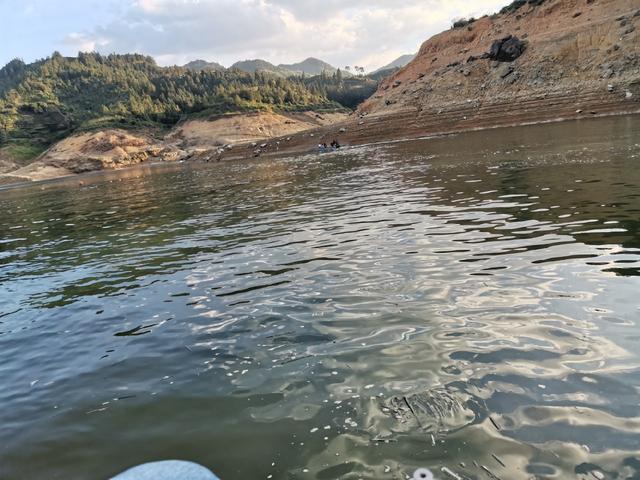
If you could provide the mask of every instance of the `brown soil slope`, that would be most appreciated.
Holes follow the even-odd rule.
[[[1,176],[4,184],[17,181],[41,180],[97,170],[119,168],[136,164],[165,154],[166,150],[163,146],[159,145],[150,137],[142,135],[137,135],[120,130],[107,130],[98,132],[74,135],[61,141],[42,154],[35,162]]]
[[[361,106],[348,122],[330,128],[295,136],[279,150],[292,152],[311,149],[320,141],[337,138],[345,145],[349,145],[456,132],[468,130],[591,116],[640,112],[640,0],[546,0],[540,6],[525,5],[514,12],[483,18],[467,26],[443,32],[426,41],[413,61],[381,84],[379,90]],[[524,54],[512,62],[499,62],[480,57],[491,49],[493,42],[512,34],[527,43]]]
[[[608,84],[618,88],[613,95],[625,95],[628,84],[640,80],[640,0],[548,0],[538,7],[526,5],[515,12],[494,17],[485,17],[466,27],[445,32],[434,37],[423,44],[415,60],[381,85],[377,94],[362,106],[361,112],[371,113],[390,112],[408,108],[419,111],[458,104],[473,103],[479,108],[484,104],[510,101],[528,98],[533,94],[565,94],[608,93]],[[472,61],[489,50],[494,41],[507,35],[515,35],[527,43],[526,53],[513,62],[494,62],[488,59]]]
[[[228,115],[207,120],[190,120],[179,125],[165,140],[183,148],[196,147],[200,148],[252,142],[261,142],[270,138],[289,135],[303,131],[329,125],[347,119],[346,113],[324,113],[306,112],[283,114],[268,112],[259,112],[259,113],[236,115]]]

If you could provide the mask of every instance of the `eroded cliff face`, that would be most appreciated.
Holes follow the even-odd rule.
[[[413,61],[382,83],[376,94],[361,106],[358,113],[373,115],[387,114],[404,110],[437,110],[463,104],[478,105],[527,98],[540,94],[548,96],[601,91],[627,98],[640,79],[640,2],[636,0],[547,0],[536,6],[527,4],[512,12],[482,18],[468,25],[441,33],[426,41]],[[493,43],[510,35],[516,37],[527,45],[524,51],[515,61],[497,61],[487,57]]]
[[[220,146],[254,142],[260,143],[275,137],[291,135],[299,132],[337,123],[348,118],[345,113],[335,112],[322,114],[310,111],[283,114],[272,112],[264,112],[236,115],[228,115],[209,120],[203,119],[189,120],[179,125],[166,137],[166,141],[186,149],[191,147],[200,148],[215,148]]]

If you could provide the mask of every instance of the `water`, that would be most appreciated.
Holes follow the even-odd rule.
[[[432,469],[441,479],[452,478],[443,467],[465,479],[640,478],[640,229],[640,117],[617,118],[473,133],[449,138],[356,149],[336,154],[198,166],[148,167],[0,192],[0,479],[104,479],[140,462],[172,458],[196,461],[216,471],[224,479],[404,479],[420,466]]]

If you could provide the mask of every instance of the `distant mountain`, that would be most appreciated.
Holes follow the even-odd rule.
[[[337,70],[335,67],[319,59],[310,57],[301,62],[290,64],[285,64],[275,65],[267,61],[260,59],[247,60],[237,62],[230,67],[235,68],[248,73],[253,73],[257,71],[264,72],[283,77],[299,76],[303,73],[308,76],[313,76],[320,75],[323,71],[329,74],[334,74]],[[347,72],[343,72],[343,76],[350,76]]]
[[[329,74],[335,73],[337,69],[331,65],[321,60],[310,57],[301,62],[290,64],[285,64],[275,65],[267,61],[260,59],[247,60],[236,62],[231,67],[247,73],[253,73],[257,71],[265,72],[284,77],[297,76],[304,74],[310,76],[320,75],[323,71]],[[207,70],[214,71],[222,71],[227,70],[223,66],[215,62],[209,62],[199,59],[188,63],[183,67],[190,70],[197,71]],[[349,76],[348,72],[342,72],[347,76]]]
[[[293,76],[295,72],[274,65],[264,60],[258,59],[254,59],[252,60],[246,60],[237,62],[232,65],[231,68],[240,70],[249,73],[254,73],[257,71],[268,73],[279,76],[286,77]]]
[[[287,64],[281,64],[277,66],[279,68],[299,74],[303,73],[311,76],[320,75],[323,71],[327,73],[332,74],[338,70],[331,65],[319,59],[310,57],[299,63]]]
[[[204,60],[199,59],[190,62],[184,65],[184,68],[195,71],[200,71],[204,70],[213,71],[222,71],[226,70],[225,67],[215,62],[208,62]]]
[[[369,78],[377,82],[380,82],[388,77],[392,75],[400,69],[396,67],[397,68],[391,68],[384,70],[379,70],[371,73],[367,75],[367,78]]]
[[[406,54],[408,55],[403,55],[399,57],[390,63],[384,66],[379,68],[371,73],[375,74],[387,70],[393,70],[401,68],[405,66],[415,58],[417,54]]]

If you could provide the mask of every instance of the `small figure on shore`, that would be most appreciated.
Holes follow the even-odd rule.
[[[338,141],[334,139],[331,143],[331,147],[335,149],[337,149],[341,148],[341,146]]]

